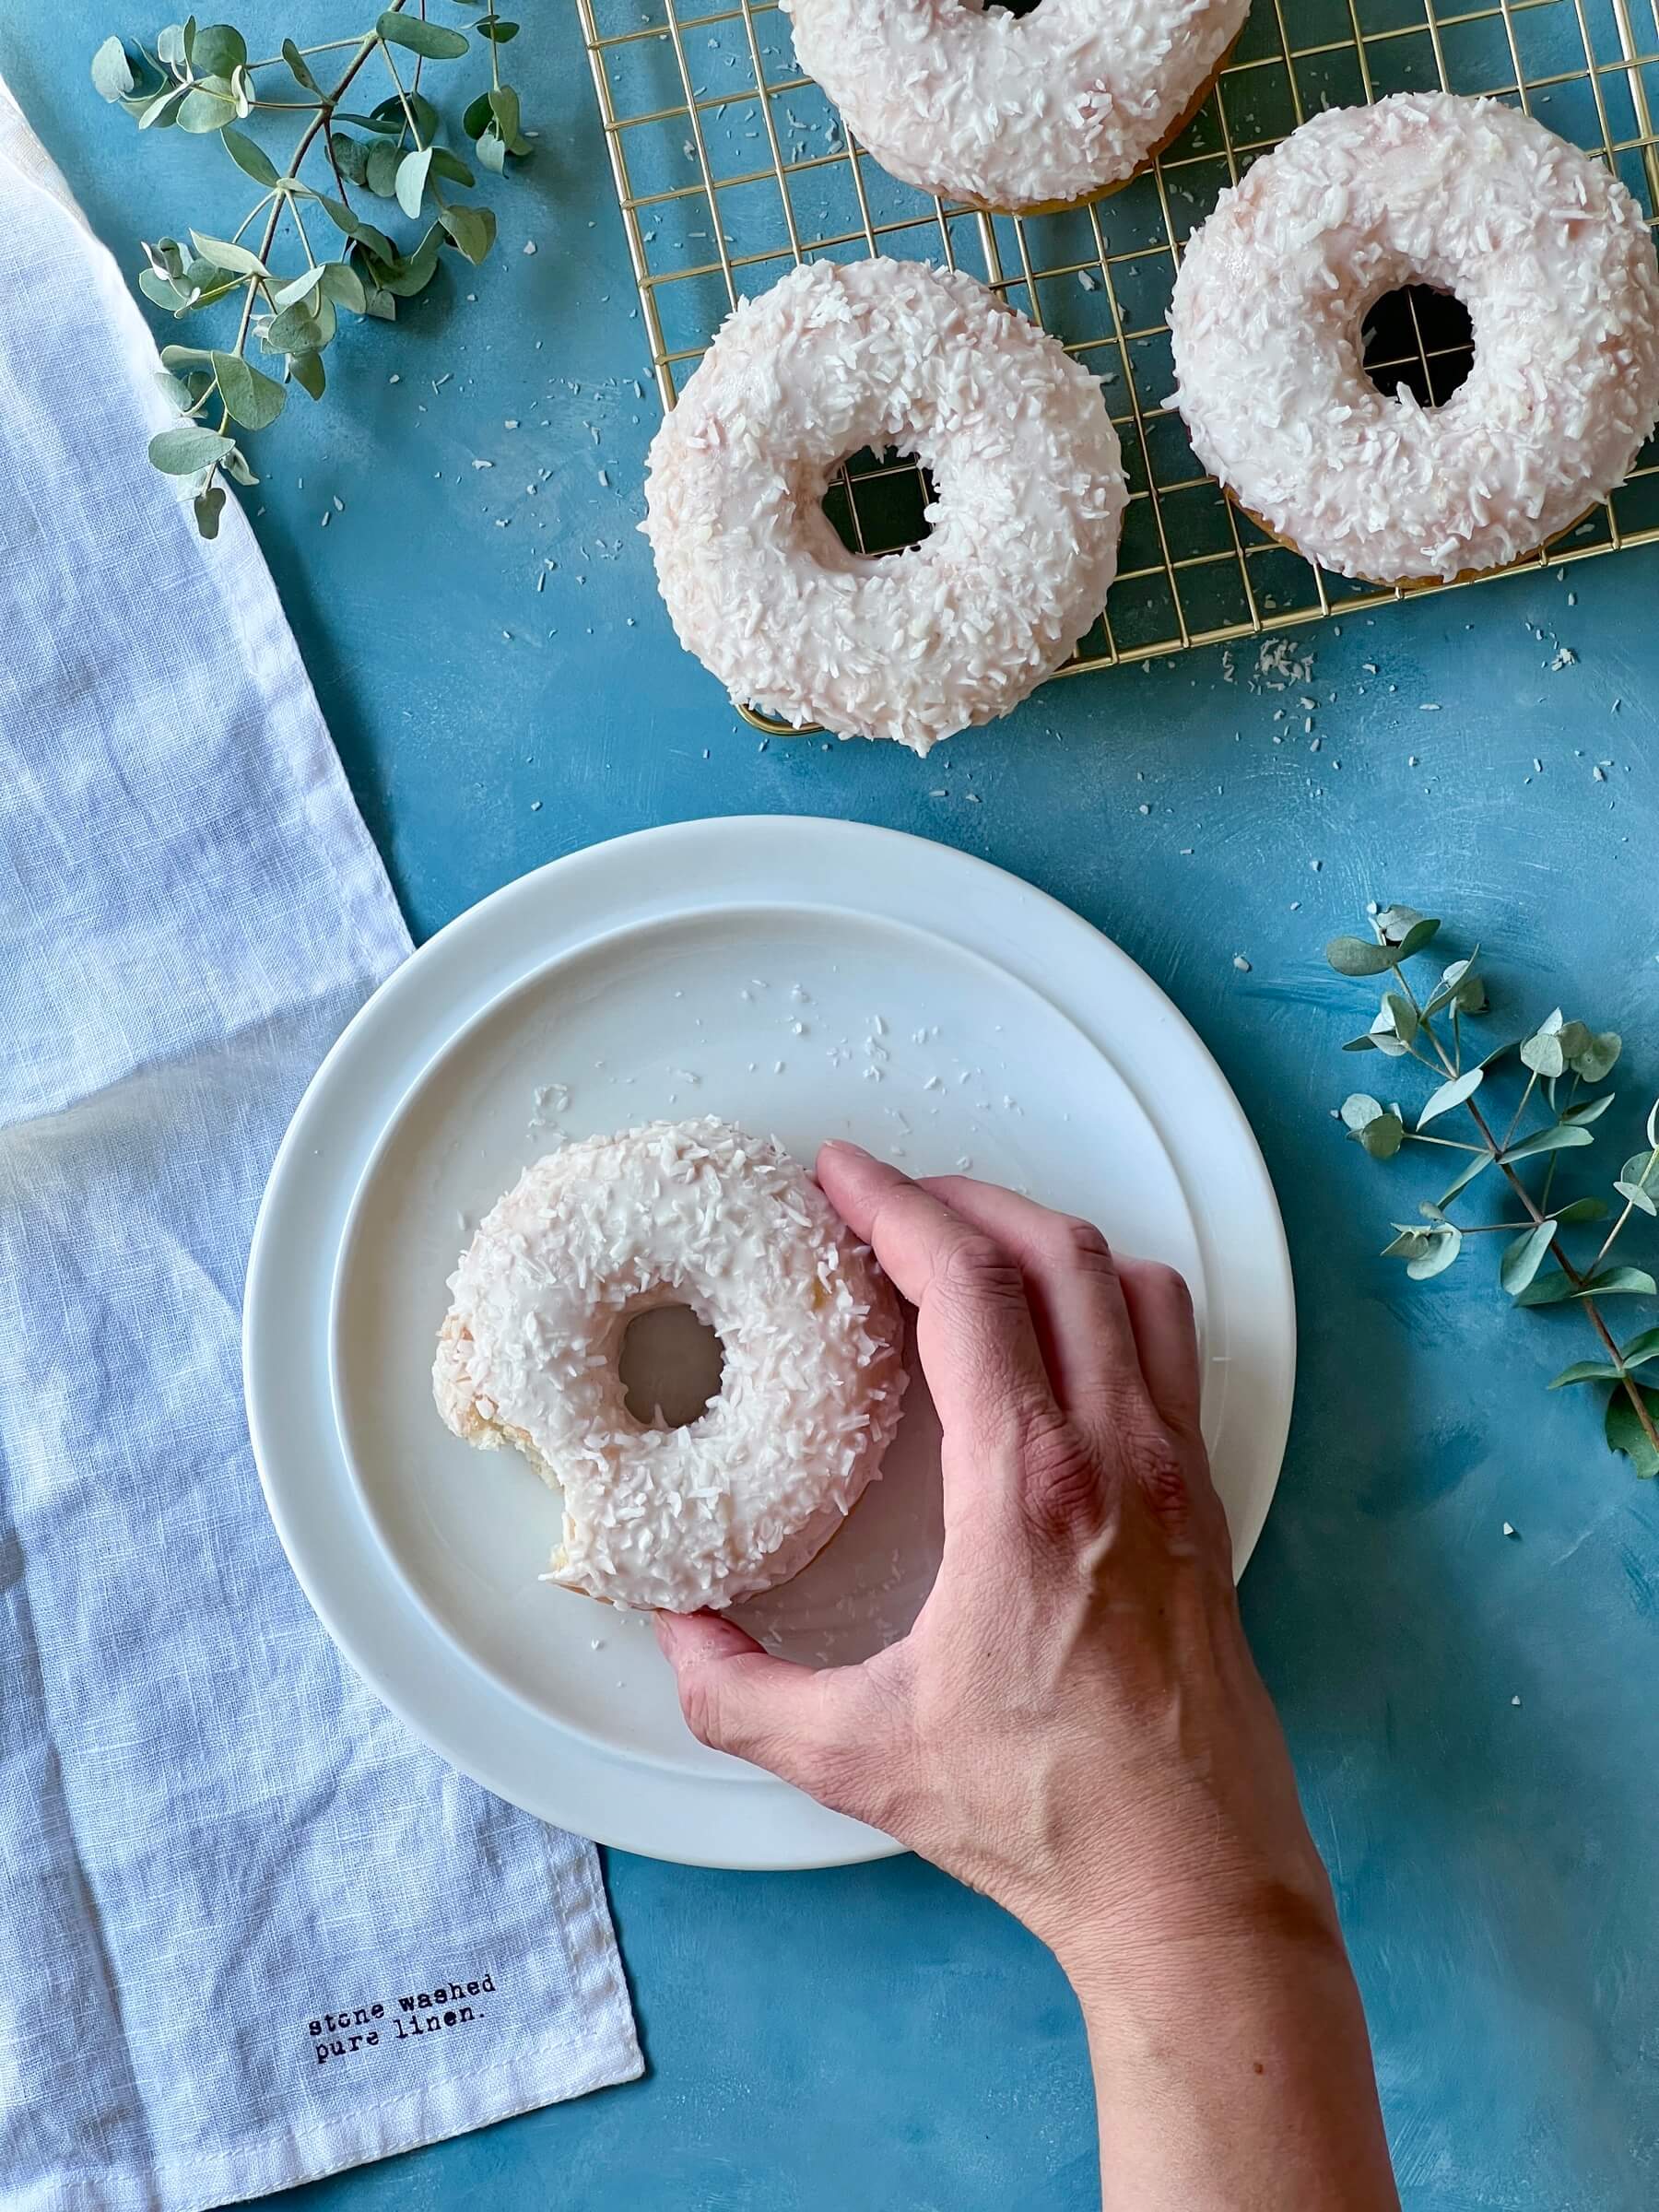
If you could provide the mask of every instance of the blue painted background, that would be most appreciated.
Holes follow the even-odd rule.
[[[263,438],[257,527],[346,763],[418,935],[526,868],[619,830],[720,811],[822,812],[912,830],[989,857],[1060,896],[1112,935],[1172,994],[1214,1049],[1258,1130],[1286,1211],[1304,1342],[1295,1426],[1279,1498],[1243,1590],[1251,1633],[1285,1720],[1364,1986],[1405,2200],[1413,2212],[1639,2212],[1659,2196],[1659,1996],[1654,1974],[1659,1493],[1606,1453],[1588,1395],[1545,1396],[1544,1381],[1590,1343],[1573,1316],[1510,1314],[1478,1245],[1448,1279],[1418,1288],[1376,1256],[1388,1219],[1439,1186],[1409,1158],[1386,1179],[1328,1118],[1357,1071],[1335,1048],[1368,1018],[1363,995],[1325,971],[1321,945],[1379,897],[1441,912],[1482,941],[1517,1033],[1557,1002],[1631,1039],[1598,1159],[1613,1172],[1659,1079],[1659,935],[1654,871],[1659,552],[1594,561],[1300,633],[1314,668],[1288,696],[1253,684],[1254,648],[1209,653],[1052,686],[1006,722],[919,762],[890,746],[759,743],[670,634],[634,524],[655,405],[571,9],[552,0],[512,51],[541,151],[498,202],[503,241],[491,265],[437,288],[391,332],[355,328],[330,354],[331,395]],[[1073,2212],[1097,2202],[1089,2088],[1076,2008],[1048,1957],[994,1909],[912,1861],[793,1878],[700,1874],[611,1854],[608,1879],[652,2065],[645,2081],[300,2192],[307,2212],[559,2206],[569,2212]],[[215,148],[175,133],[141,141],[86,85],[86,55],[109,28],[151,30],[147,18],[0,0],[0,65],[107,241],[130,268],[139,236],[235,221],[244,184]],[[247,0],[247,28],[338,29],[337,10]]]

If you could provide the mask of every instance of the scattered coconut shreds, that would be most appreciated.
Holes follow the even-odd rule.
[[[526,256],[535,256],[537,251],[536,243],[533,241],[526,241],[522,249],[523,254]]]
[[[1520,1707],[1522,1703],[1522,1700],[1519,1694],[1512,1695],[1511,1703],[1512,1707]]]
[[[1558,649],[1551,660],[1547,664],[1547,671],[1553,673],[1577,664],[1579,656],[1574,649],[1561,644]]]
[[[1502,1523],[1502,1534],[1507,1538],[1513,1538],[1517,1536],[1518,1533],[1514,1526],[1507,1520]]]
[[[1241,972],[1250,972],[1252,969],[1252,963],[1242,953],[1234,955],[1232,964],[1234,969]]]

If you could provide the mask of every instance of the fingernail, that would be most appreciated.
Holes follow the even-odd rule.
[[[867,1160],[874,1157],[866,1149],[849,1139],[837,1138],[826,1141],[820,1147],[820,1153],[832,1153],[843,1155],[853,1159]]]

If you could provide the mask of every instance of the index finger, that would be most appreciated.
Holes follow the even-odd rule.
[[[947,1438],[964,1431],[981,1442],[1018,1445],[1033,1422],[1057,1414],[1018,1263],[999,1243],[896,1170],[853,1145],[833,1142],[820,1150],[817,1172],[823,1190],[856,1234],[865,1239],[902,1295],[918,1309],[917,1347]]]

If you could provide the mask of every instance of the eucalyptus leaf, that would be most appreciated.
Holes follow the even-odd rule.
[[[521,111],[518,92],[509,86],[501,85],[493,88],[488,96],[496,128],[505,143],[509,152],[517,155],[526,154],[530,149],[521,132]]]
[[[1524,1231],[1505,1250],[1501,1258],[1500,1274],[1502,1288],[1513,1297],[1519,1295],[1533,1280],[1557,1233],[1557,1222],[1552,1218],[1545,1220]]]
[[[324,397],[326,381],[324,365],[321,354],[315,351],[300,351],[288,358],[288,372],[314,402]]]
[[[396,198],[405,214],[413,218],[419,215],[433,157],[431,147],[404,155],[396,169],[394,185]]]
[[[1337,972],[1349,977],[1366,977],[1382,972],[1394,965],[1394,956],[1391,948],[1350,935],[1332,939],[1325,948],[1327,961]]]
[[[205,428],[193,425],[164,430],[150,439],[147,451],[151,465],[165,475],[192,476],[223,460],[233,450],[232,440]]]
[[[1368,1094],[1353,1093],[1345,1100],[1340,1110],[1341,1118],[1350,1133],[1356,1133],[1383,1114],[1385,1110],[1381,1102]]]
[[[196,30],[192,50],[192,66],[197,76],[229,77],[235,70],[246,65],[248,58],[246,42],[241,33],[229,24],[217,23],[204,26]]]
[[[516,20],[497,18],[481,21],[477,27],[479,34],[497,44],[507,43],[517,35],[521,27]]]
[[[324,275],[324,265],[315,264],[288,283],[280,287],[273,295],[274,302],[278,311],[297,304],[310,298],[321,286]]]
[[[1417,1125],[1419,1130],[1444,1113],[1467,1101],[1479,1088],[1484,1078],[1484,1070],[1477,1066],[1443,1083],[1432,1092],[1419,1112]]]
[[[221,485],[208,483],[194,496],[193,508],[198,532],[203,539],[210,541],[217,537],[219,520],[227,497]]]
[[[221,131],[221,141],[237,166],[262,186],[272,188],[279,182],[279,172],[262,147],[247,134],[230,125]]]
[[[158,57],[163,65],[171,67],[187,66],[189,59],[189,41],[183,26],[174,24],[164,27],[157,35],[156,42]]]
[[[267,276],[269,273],[260,257],[241,244],[218,240],[192,229],[191,237],[198,253],[215,267],[241,276]]]
[[[1581,1100],[1567,1107],[1560,1117],[1564,1122],[1580,1124],[1587,1124],[1599,1118],[1615,1101],[1618,1093],[1606,1092],[1592,1098]]]
[[[476,143],[476,150],[481,166],[493,173],[504,174],[507,151],[506,144],[492,123],[481,133]]]
[[[476,140],[493,126],[493,115],[488,92],[478,94],[463,112],[462,127],[466,135]]]
[[[138,273],[136,281],[140,289],[155,305],[175,314],[184,312],[192,303],[189,292],[180,288],[169,278],[148,267]]]
[[[427,59],[436,61],[460,59],[468,52],[469,41],[463,33],[425,20],[389,11],[382,12],[375,26],[377,35],[386,42],[399,45]]]
[[[1424,918],[1414,922],[1406,933],[1398,942],[1396,959],[1402,962],[1422,950],[1437,934],[1441,925],[1439,919]]]
[[[1550,1391],[1583,1382],[1606,1380],[1617,1381],[1620,1372],[1618,1368],[1606,1362],[1585,1360],[1572,1363],[1555,1376],[1547,1386]]]
[[[1375,1050],[1377,1046],[1377,1039],[1369,1032],[1345,1041],[1340,1049],[1346,1053],[1354,1053]]]
[[[1462,1249],[1463,1238],[1461,1231],[1449,1223],[1431,1233],[1432,1246],[1431,1251],[1407,1261],[1406,1274],[1413,1280],[1430,1279],[1444,1272],[1455,1262]]]
[[[1564,1302],[1575,1296],[1577,1286],[1562,1268],[1558,1267],[1547,1274],[1540,1274],[1513,1301],[1519,1306],[1531,1307]]]
[[[1381,1160],[1391,1159],[1399,1151],[1404,1138],[1404,1124],[1397,1113],[1390,1111],[1367,1124],[1355,1135],[1370,1157]]]
[[[311,92],[321,100],[323,96],[322,88],[297,44],[291,37],[283,39],[280,49],[281,55],[293,77],[301,89]]]
[[[492,210],[457,203],[440,207],[439,220],[455,246],[468,261],[475,265],[480,264],[488,253],[496,235],[496,219]]]
[[[362,186],[367,184],[366,164],[370,148],[362,140],[337,132],[330,134],[329,144],[334,162],[342,176],[347,182]],[[324,202],[331,206],[342,205],[336,202]]]
[[[164,399],[182,415],[187,414],[193,404],[191,395],[184,385],[166,369],[153,371],[153,382]]]
[[[1628,1342],[1620,1350],[1620,1359],[1628,1369],[1648,1363],[1659,1357],[1659,1327],[1650,1327]]]
[[[1584,1080],[1594,1082],[1602,1080],[1617,1063],[1622,1049],[1622,1040],[1618,1032],[1606,1031],[1591,1036],[1587,1043],[1575,1053],[1570,1053],[1570,1065]]]
[[[359,315],[366,312],[365,288],[358,271],[347,261],[336,260],[323,265],[320,281],[322,292],[337,307],[344,307]]]
[[[335,225],[347,236],[365,246],[381,260],[389,264],[396,259],[396,248],[383,231],[363,221],[345,204],[327,195],[318,194],[317,199]]]
[[[425,144],[434,139],[441,127],[441,119],[434,104],[417,89],[409,88],[401,95],[394,94],[376,106],[368,119],[371,126],[400,138],[404,136],[412,118],[417,143]]]
[[[396,262],[382,281],[382,289],[398,298],[413,297],[425,288],[435,273],[444,233],[441,226],[434,223],[429,229],[413,255]]]
[[[1375,926],[1382,938],[1391,945],[1397,946],[1416,924],[1424,918],[1418,910],[1403,904],[1390,903],[1375,915]]]
[[[139,130],[171,127],[177,121],[177,103],[181,103],[186,90],[184,86],[173,85],[163,90],[139,112],[137,122]]]
[[[1578,1124],[1559,1122],[1523,1139],[1504,1151],[1500,1158],[1505,1165],[1553,1150],[1588,1146],[1594,1142],[1592,1131]]]
[[[398,172],[404,158],[395,143],[381,140],[369,148],[364,167],[363,182],[377,197],[391,198],[396,194]]]
[[[197,85],[187,91],[178,109],[177,121],[180,128],[190,134],[206,135],[219,131],[237,118],[237,104],[229,95]]]
[[[1394,1035],[1408,1045],[1416,1039],[1419,1025],[1418,1015],[1409,1000],[1400,993],[1390,991],[1383,995],[1382,1007],[1389,1018]]]
[[[1411,1226],[1400,1228],[1389,1244],[1382,1248],[1380,1256],[1388,1257],[1416,1258],[1432,1250],[1433,1239],[1431,1231]]]
[[[171,368],[210,362],[211,355],[208,350],[178,344],[169,344],[160,349],[160,359],[165,368]]]
[[[1652,1217],[1659,1215],[1659,1207],[1653,1197],[1640,1184],[1620,1177],[1615,1181],[1614,1190],[1633,1207]]]
[[[281,412],[287,397],[281,383],[252,366],[238,354],[217,352],[212,355],[212,364],[223,402],[231,418],[243,428],[257,430],[267,427]]]
[[[249,465],[240,448],[234,447],[225,457],[222,465],[226,472],[239,484],[246,488],[257,487],[259,479]]]
[[[433,145],[429,149],[431,159],[431,173],[439,178],[465,188],[472,188],[476,183],[475,174],[467,165],[448,149],[441,146]]]
[[[319,351],[324,342],[322,327],[317,318],[304,307],[297,306],[282,310],[262,329],[261,341],[268,352],[288,354]]]
[[[1589,1279],[1576,1294],[1580,1297],[1602,1297],[1615,1295],[1659,1296],[1659,1285],[1649,1272],[1630,1265],[1617,1265],[1604,1269]]]
[[[1563,1051],[1570,1064],[1591,1046],[1594,1041],[1586,1025],[1580,1020],[1564,1021],[1558,1032]]]
[[[1556,1211],[1555,1218],[1564,1225],[1577,1225],[1605,1218],[1609,1209],[1605,1201],[1595,1195],[1584,1195]]]
[[[93,86],[106,101],[115,102],[133,93],[138,81],[121,39],[112,35],[99,47],[92,59],[90,68]]]
[[[1533,1072],[1547,1078],[1559,1077],[1565,1070],[1566,1057],[1559,1033],[1552,1031],[1541,1031],[1524,1041],[1520,1048],[1522,1062]]]
[[[1610,1450],[1626,1454],[1638,1476],[1650,1478],[1659,1474],[1659,1458],[1623,1387],[1611,1394],[1605,1420],[1605,1434]],[[1659,1427],[1659,1393],[1639,1385],[1638,1393],[1650,1417]]]

